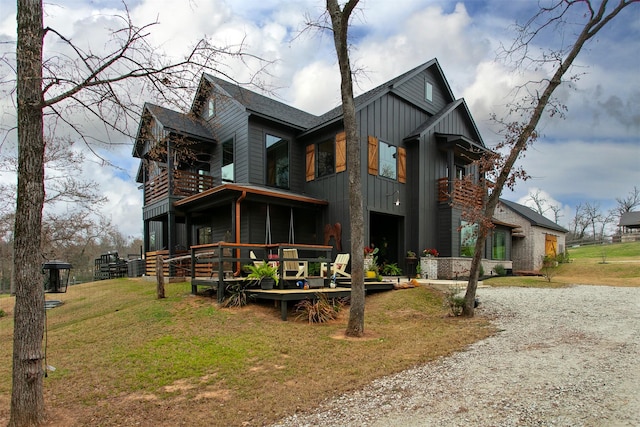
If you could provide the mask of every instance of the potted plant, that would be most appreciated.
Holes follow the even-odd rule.
[[[416,253],[413,251],[409,250],[408,252],[407,250],[406,257],[408,259],[416,259]]]
[[[377,271],[377,257],[375,256],[380,249],[371,245],[369,246],[365,246],[364,251],[364,268],[365,272],[368,271]],[[372,268],[373,265],[373,270]]]
[[[277,285],[279,279],[277,267],[273,266],[268,263],[264,262],[265,263],[251,264],[246,266],[248,273],[247,278],[252,281],[260,284],[261,289],[273,289],[275,285]]]
[[[365,277],[368,278],[377,278],[379,271],[379,269],[377,263],[377,257],[372,257],[369,261],[365,273]]]

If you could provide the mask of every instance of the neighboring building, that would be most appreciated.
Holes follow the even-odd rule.
[[[494,222],[511,228],[511,245],[510,258],[512,262],[514,273],[523,272],[533,272],[541,270],[543,259],[546,255],[554,257],[559,254],[564,253],[567,230],[551,220],[536,212],[530,208],[501,198],[494,214]],[[494,233],[499,232],[497,227]]]
[[[627,212],[622,214],[618,226],[620,229],[621,234],[620,239],[621,242],[625,242],[640,241],[640,211],[638,212]]]
[[[141,159],[137,180],[144,189],[144,252],[160,251],[171,258],[193,245],[222,241],[263,244],[267,241],[334,245],[334,253],[364,249],[351,247],[348,209],[349,189],[346,159],[346,149],[341,106],[320,116],[310,114],[210,75],[203,74],[190,113],[183,114],[150,104],[144,106],[133,155]],[[365,243],[378,245],[380,261],[396,262],[403,268],[406,250],[420,252],[426,248],[436,248],[440,254],[439,274],[443,277],[463,276],[473,245],[473,227],[461,220],[461,210],[451,204],[452,199],[472,201],[462,184],[464,176],[475,173],[472,163],[486,149],[465,101],[454,96],[435,58],[357,97],[355,102],[361,147],[362,185],[364,201]],[[488,239],[485,257],[510,268],[511,227],[497,224],[497,231]],[[463,260],[447,264],[446,259]],[[162,149],[153,148],[160,140]]]

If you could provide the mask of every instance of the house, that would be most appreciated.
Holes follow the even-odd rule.
[[[331,259],[338,253],[364,250],[350,246],[349,191],[346,156],[346,146],[341,106],[318,117],[205,73],[201,78],[190,112],[182,113],[151,104],[144,105],[132,154],[141,160],[137,180],[144,189],[144,249],[148,254],[175,257],[191,247],[220,241],[257,244],[284,242],[331,246]],[[456,99],[437,60],[433,59],[357,97],[355,103],[361,148],[362,184],[364,202],[365,242],[379,247],[379,262],[395,263],[404,268],[404,256],[409,249],[420,253],[424,248],[436,248],[440,254],[438,272],[441,277],[463,276],[469,268],[473,245],[474,225],[463,222],[460,209],[452,201],[474,202],[474,197],[462,184],[464,176],[477,173],[472,163],[486,148],[464,99]],[[494,233],[487,242],[486,261],[511,267],[509,256],[510,226],[497,225],[505,233]]]
[[[636,211],[634,212],[627,212],[622,214],[619,221],[618,227],[620,227],[620,242],[627,242],[640,241],[640,211]]]
[[[494,240],[496,233],[500,233],[500,229],[511,228],[511,239],[509,256],[512,261],[513,272],[533,272],[541,270],[544,256],[550,256],[554,257],[565,252],[565,239],[568,231],[554,222],[528,207],[501,198],[494,213],[494,223],[499,224],[494,231]]]

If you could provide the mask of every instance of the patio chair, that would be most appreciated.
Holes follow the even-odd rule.
[[[331,275],[336,275],[336,277],[340,276],[350,278],[351,276],[346,270],[350,257],[350,253],[344,253],[340,254],[337,254],[335,260],[332,264],[331,269]],[[321,276],[326,276],[328,268],[326,263],[321,263],[320,268]]]
[[[290,278],[299,278],[308,276],[308,262],[303,260],[298,260],[298,253],[297,249],[282,249],[283,259],[283,276],[285,279]]]
[[[258,260],[254,252],[252,251],[250,251],[250,258],[251,258],[254,265],[254,266],[258,267],[264,264],[264,261],[262,260]]]

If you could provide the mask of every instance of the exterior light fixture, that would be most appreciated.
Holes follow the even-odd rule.
[[[394,202],[395,206],[400,206],[399,191],[400,190],[395,190],[395,191],[389,194],[387,194],[387,197],[389,197],[397,194],[396,201]]]

